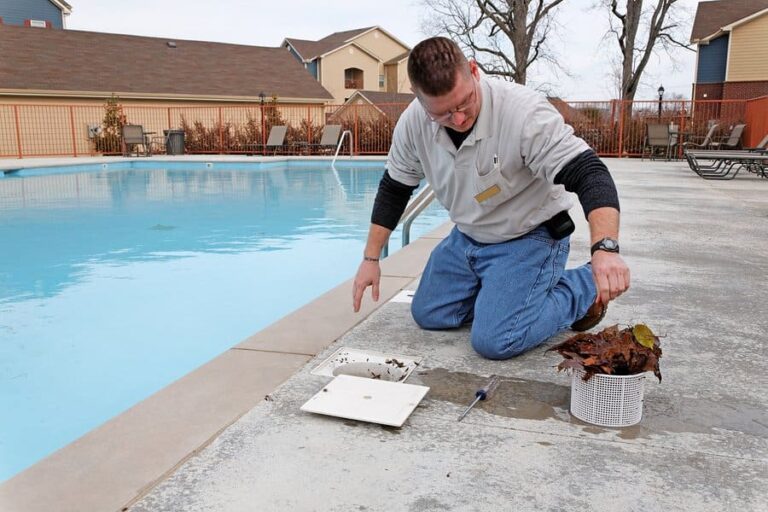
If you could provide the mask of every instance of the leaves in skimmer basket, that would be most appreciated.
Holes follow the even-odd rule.
[[[549,349],[548,351],[557,351],[565,358],[558,366],[558,371],[573,368],[583,369],[585,373],[584,380],[589,380],[594,374],[631,375],[653,370],[660,382],[662,378],[659,366],[659,359],[662,354],[658,338],[646,324],[639,324],[620,330],[616,324],[597,333],[580,333]]]

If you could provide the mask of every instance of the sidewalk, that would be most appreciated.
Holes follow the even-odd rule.
[[[388,303],[313,360],[128,510],[132,512],[182,511],[363,511],[620,510],[665,511],[764,510],[768,499],[768,379],[765,368],[768,292],[768,182],[747,174],[728,182],[703,181],[680,163],[607,160],[619,188],[622,206],[621,250],[632,271],[632,289],[612,305],[602,326],[646,322],[662,339],[662,384],[647,378],[644,417],[640,425],[624,429],[599,428],[582,423],[568,414],[569,378],[555,371],[558,355],[544,352],[551,342],[516,359],[500,362],[481,359],[469,347],[467,330],[432,332],[419,330],[410,317],[407,303]],[[423,356],[423,364],[407,382],[430,386],[430,392],[400,430],[304,413],[298,408],[329,381],[309,372],[339,346]],[[479,404],[460,424],[455,419],[490,373],[506,377],[493,399]],[[571,266],[588,258],[587,228],[577,209],[578,227],[572,242]]]

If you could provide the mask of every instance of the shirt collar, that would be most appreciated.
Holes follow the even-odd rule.
[[[491,136],[492,126],[493,107],[492,100],[491,87],[488,80],[483,77],[482,76],[479,85],[482,91],[482,103],[480,113],[476,121],[476,124],[473,131],[475,140],[480,140]]]

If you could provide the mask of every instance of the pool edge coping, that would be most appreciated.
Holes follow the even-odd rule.
[[[147,157],[98,156],[78,157],[47,157],[18,159],[6,158],[0,158],[0,179],[5,174],[12,174],[17,171],[26,170],[37,170],[53,168],[111,164],[130,167],[134,163],[168,162],[179,163],[189,162],[200,163],[208,162],[234,164],[246,163],[251,164],[278,163],[296,161],[309,161],[316,162],[331,161],[335,158],[331,156],[299,156],[289,155],[267,156],[228,155],[208,154],[195,154],[174,156],[162,155]],[[337,162],[374,161],[386,161],[386,155],[369,155],[359,156],[339,155]]]

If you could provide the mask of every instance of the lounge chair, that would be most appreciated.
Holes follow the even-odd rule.
[[[135,151],[136,156],[140,156],[139,150],[139,146],[143,146],[143,152],[144,156],[151,156],[152,150],[151,136],[153,132],[145,132],[142,125],[134,125],[126,124],[121,128],[122,142],[122,150],[123,156],[128,156]]]
[[[758,152],[740,151],[711,151],[698,151],[692,150],[685,152],[685,156],[691,169],[704,179],[722,180],[735,178],[739,171],[743,169],[756,174],[764,178],[768,178],[768,154],[763,151]]]
[[[714,150],[723,149],[737,149],[741,141],[741,137],[746,126],[746,124],[737,124],[732,129],[730,134],[719,141],[713,141],[710,145]]]
[[[654,159],[658,155],[663,154],[665,159],[669,160],[672,144],[672,139],[668,124],[646,124],[646,139],[642,157],[644,157],[647,151],[650,159]]]
[[[684,150],[693,149],[706,149],[710,147],[715,133],[719,126],[719,123],[712,123],[707,133],[700,144],[692,140],[688,140],[682,144]]]
[[[249,154],[271,151],[273,155],[276,154],[279,149],[285,146],[285,141],[287,130],[287,126],[283,125],[275,125],[271,127],[268,138],[265,144],[248,144],[246,148]]]
[[[336,148],[341,134],[342,126],[340,125],[325,125],[321,138],[319,143],[306,145],[307,149],[310,153],[314,150],[319,153],[326,152],[333,152]]]

